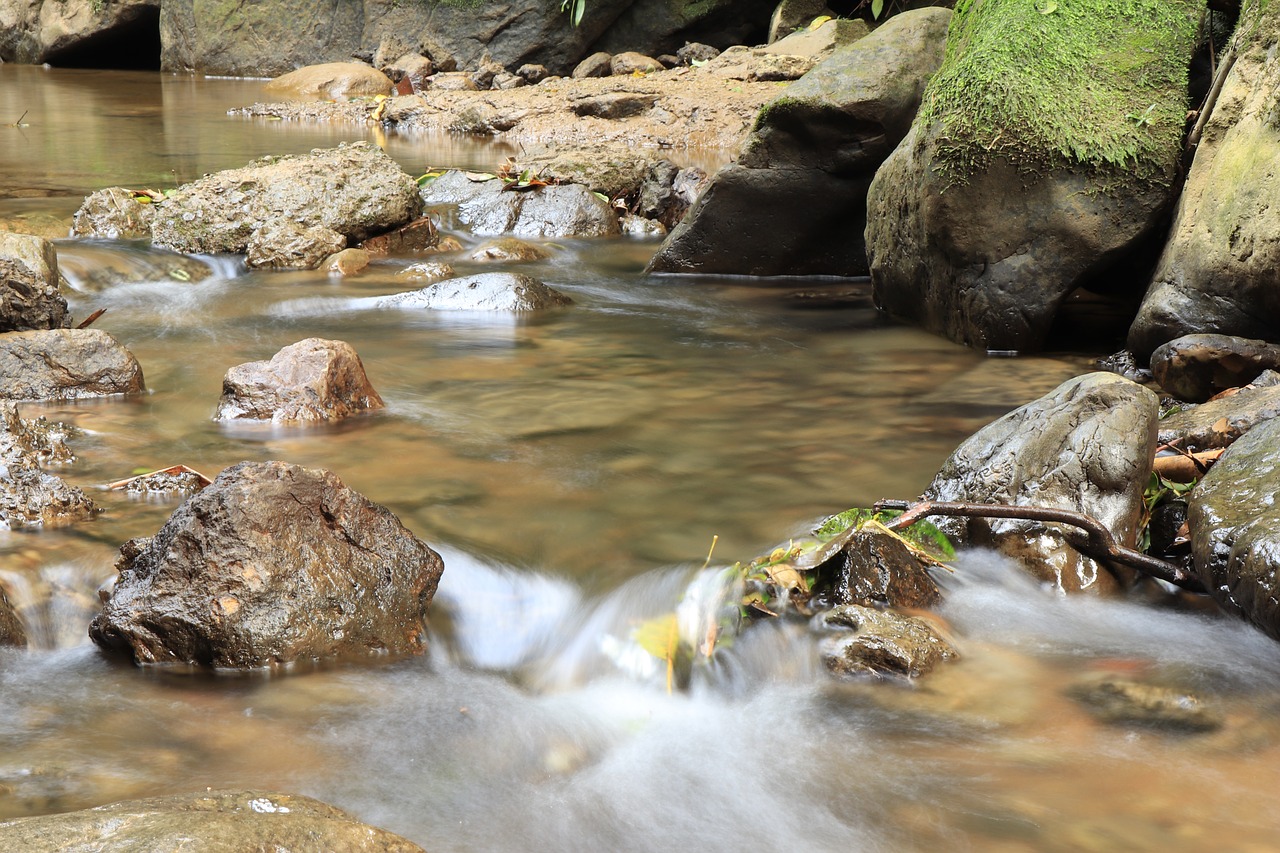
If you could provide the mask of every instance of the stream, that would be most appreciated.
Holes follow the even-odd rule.
[[[409,261],[389,258],[346,280],[315,272],[247,272],[234,258],[200,258],[210,277],[190,282],[178,258],[130,241],[56,241],[75,320],[105,307],[98,322],[141,361],[149,393],[138,398],[23,405],[20,412],[78,426],[74,462],[55,471],[104,507],[95,521],[55,530],[0,532],[0,580],[32,636],[30,649],[0,649],[0,819],[78,809],[129,798],[214,788],[257,788],[314,796],[434,850],[995,851],[1272,850],[1280,827],[1280,655],[1274,642],[1233,620],[1131,602],[1057,598],[990,553],[962,554],[941,611],[964,657],[917,682],[835,682],[822,671],[810,635],[793,623],[760,623],[697,672],[688,692],[667,693],[663,668],[630,641],[636,623],[671,611],[709,557],[713,566],[748,560],[846,508],[919,493],[955,446],[983,424],[1090,368],[1090,353],[991,359],[879,317],[863,284],[831,280],[645,277],[656,242],[629,239],[552,241],[552,259],[517,266],[574,298],[574,308],[534,317],[345,309],[348,299],[408,290],[393,274]],[[431,648],[421,658],[307,666],[276,674],[214,675],[139,668],[100,655],[85,633],[121,542],[158,531],[177,503],[96,489],[137,472],[184,463],[211,476],[237,461],[273,459],[332,470],[442,553],[447,567],[431,611]],[[0,223],[66,223],[85,195],[108,185],[162,189],[259,158],[370,138],[416,176],[431,167],[493,168],[514,151],[499,143],[387,134],[363,125],[313,125],[227,116],[227,110],[262,99],[257,81],[0,65]],[[353,345],[388,409],[332,427],[306,429],[218,424],[211,420],[226,369],[314,335]],[[1193,691],[1223,723],[1207,734],[1101,722],[1072,696],[1075,685],[1114,675]],[[685,159],[713,166],[723,152],[695,152]]]

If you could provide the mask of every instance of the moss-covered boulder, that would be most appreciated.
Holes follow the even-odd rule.
[[[1155,235],[1172,202],[1185,118],[1188,70],[1204,6],[1203,0],[1072,0],[1068,2],[1017,0],[964,0],[956,5],[943,66],[931,81],[912,130],[876,176],[868,197],[867,249],[878,301],[888,312],[969,345],[1000,349],[1041,348],[1064,300],[1075,290],[1114,288],[1113,271]]]
[[[1280,114],[1275,95],[1280,86],[1280,65],[1275,58],[1276,43],[1280,40],[1280,4],[1248,1],[1237,24],[1234,47],[1223,58],[1236,57],[1196,151],[1170,237],[1129,336],[1129,348],[1143,358],[1164,343],[1187,334],[1209,332],[1280,342],[1280,208]]]

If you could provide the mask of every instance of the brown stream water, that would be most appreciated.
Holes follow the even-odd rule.
[[[635,621],[672,609],[717,535],[716,561],[747,559],[845,507],[918,494],[954,445],[984,423],[1088,368],[1085,356],[989,359],[882,320],[847,282],[648,278],[641,273],[654,242],[563,240],[527,271],[573,296],[577,307],[538,319],[348,309],[347,298],[395,292],[397,260],[341,282],[316,273],[245,274],[233,259],[208,259],[216,274],[197,285],[170,277],[171,259],[138,244],[61,241],[58,246],[76,318],[107,307],[96,326],[115,334],[142,362],[150,392],[140,399],[22,407],[87,430],[72,443],[80,459],[56,472],[83,488],[180,462],[210,474],[243,459],[279,459],[332,470],[443,552],[447,570],[433,610],[433,648],[424,658],[246,676],[204,676],[138,669],[101,657],[84,633],[121,542],[157,531],[175,504],[95,491],[105,510],[95,522],[58,530],[0,534],[0,580],[24,610],[34,648],[0,651],[0,818],[76,809],[132,797],[216,787],[273,789],[316,796],[438,851],[558,850],[1272,850],[1280,827],[1280,648],[1237,623],[1129,603],[1055,598],[988,554],[964,557],[944,608],[965,658],[917,684],[835,684],[819,671],[804,633],[778,625],[753,629],[683,695],[667,696],[662,675],[628,640]],[[260,100],[259,83],[138,73],[53,70],[0,65],[0,220],[67,218],[87,192],[109,185],[165,187],[264,155],[298,152],[376,134],[364,126],[315,126],[227,117],[226,109]],[[388,411],[329,430],[228,428],[210,421],[225,370],[309,336],[345,339],[358,350]],[[1216,733],[1194,734],[1097,722],[1067,692],[1080,679],[1116,673],[1194,691],[1226,721]],[[493,167],[510,151],[466,139],[376,138],[411,173],[433,166]]]

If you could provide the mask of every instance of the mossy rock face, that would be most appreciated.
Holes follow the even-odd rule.
[[[997,349],[1041,349],[1063,301],[1074,289],[1097,284],[1156,233],[1171,204],[1186,108],[1187,73],[1204,4],[1197,0],[971,0],[956,4],[943,66],[930,82],[910,134],[879,171],[868,198],[867,255],[879,302],[889,312],[969,345]]]
[[[1195,154],[1171,234],[1129,336],[1129,348],[1143,358],[1162,344],[1191,333],[1215,333],[1280,342],[1280,208],[1280,112],[1275,95],[1280,86],[1280,65],[1274,59],[1275,44],[1280,40],[1280,4],[1251,0],[1242,11],[1234,37],[1236,57]]]

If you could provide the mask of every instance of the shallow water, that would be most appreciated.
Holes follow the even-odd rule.
[[[765,624],[740,639],[682,695],[667,695],[662,669],[629,642],[636,621],[673,609],[716,537],[714,562],[746,559],[845,507],[917,494],[953,447],[981,424],[1086,368],[1085,357],[987,360],[920,332],[885,324],[847,282],[653,279],[641,275],[653,242],[556,241],[551,260],[520,267],[572,296],[576,307],[532,319],[349,309],[350,299],[399,291],[394,260],[350,280],[308,273],[246,274],[232,258],[204,258],[211,275],[197,284],[172,275],[176,259],[132,243],[59,242],[75,317],[106,307],[96,326],[117,335],[143,363],[150,393],[140,399],[23,406],[23,413],[71,422],[87,431],[71,443],[80,459],[57,472],[84,488],[180,462],[211,475],[241,459],[279,459],[332,470],[442,551],[447,567],[433,610],[431,653],[418,659],[300,669],[279,676],[201,676],[137,669],[102,658],[83,633],[122,541],[155,532],[176,504],[95,491],[105,511],[97,521],[67,529],[0,534],[0,579],[31,627],[33,649],[0,651],[0,817],[38,814],[205,786],[272,788],[316,796],[438,851],[541,849],[994,850],[1270,850],[1280,821],[1269,801],[1278,781],[1280,669],[1274,643],[1235,623],[1128,603],[1060,599],[1018,578],[1008,564],[971,554],[954,577],[944,612],[965,658],[915,685],[830,683],[802,629]],[[368,128],[286,125],[225,116],[226,109],[259,99],[258,83],[116,72],[0,68],[0,216],[69,216],[85,193],[110,184],[162,187],[252,159],[366,137]],[[210,421],[225,370],[309,336],[341,338],[354,345],[389,409],[330,430],[224,427]],[[1083,680],[1115,674],[1194,691],[1226,721],[1220,731],[1198,735],[1096,722],[1066,691]],[[407,171],[444,164],[489,169],[509,152],[469,141],[385,138]],[[838,308],[813,309],[813,293],[846,293]]]

